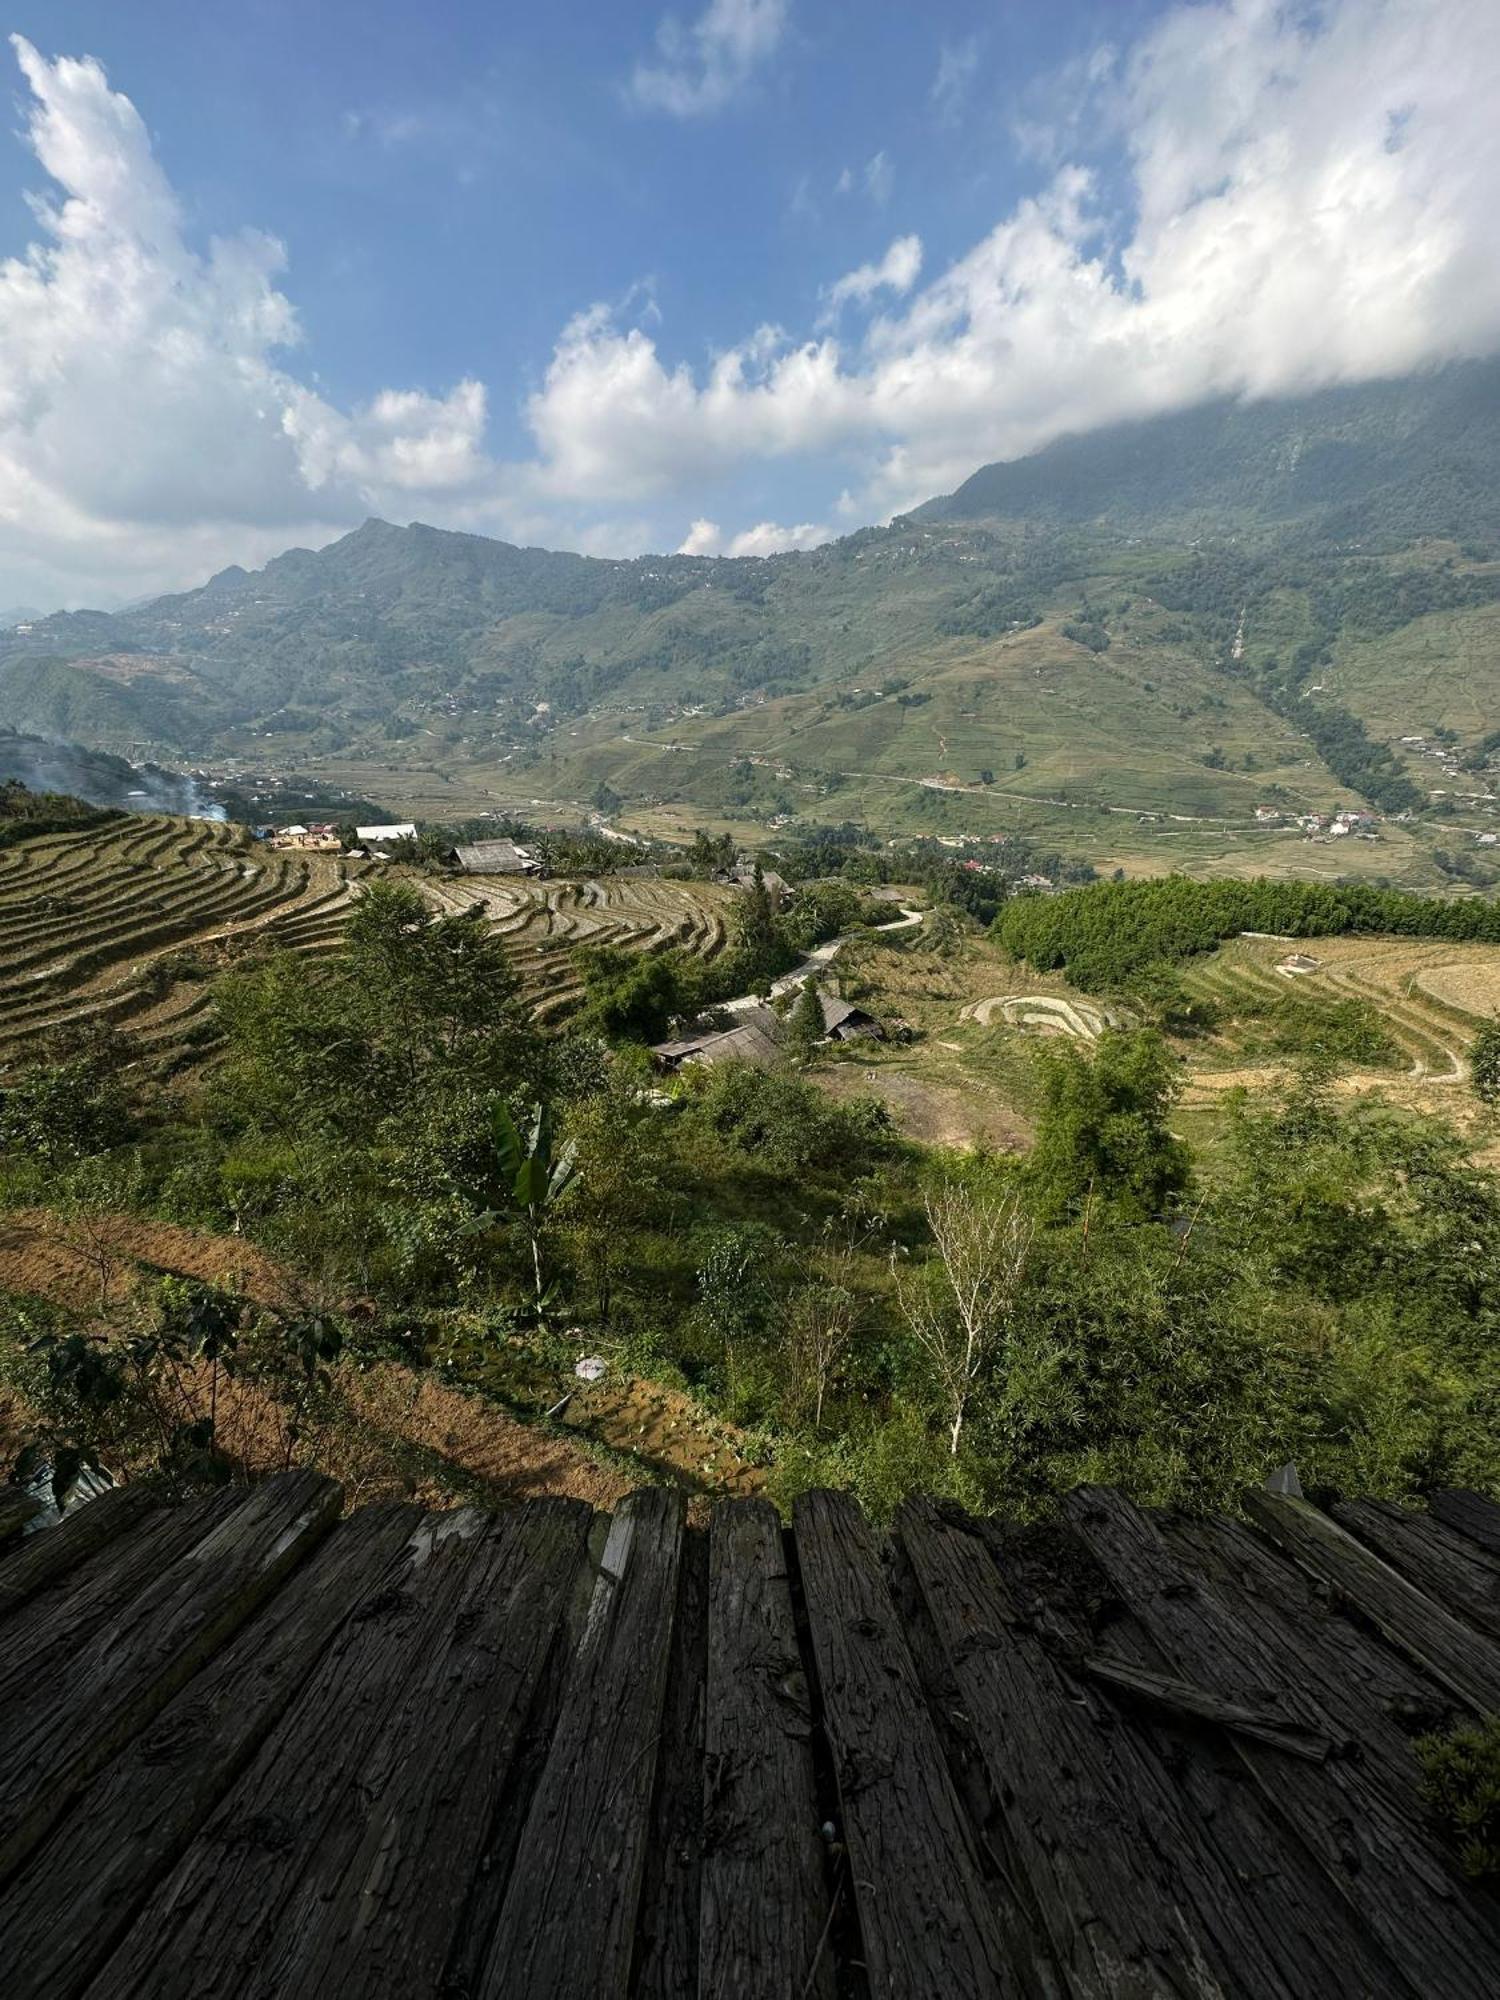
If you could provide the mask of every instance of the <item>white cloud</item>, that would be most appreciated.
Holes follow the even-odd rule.
[[[1062,433],[1223,395],[1264,396],[1391,374],[1500,347],[1500,12],[1487,0],[1335,0],[1314,14],[1259,0],[1219,0],[1172,9],[1133,50],[1085,66],[1109,96],[1092,121],[1124,136],[1132,219],[1121,227],[1088,165],[1063,163],[1040,195],[1022,202],[967,254],[849,349],[828,336],[799,343],[763,330],[714,358],[704,374],[665,361],[653,340],[598,313],[573,322],[529,411],[547,479],[558,492],[605,494],[622,480],[639,494],[726,473],[745,460],[834,454],[856,467],[866,513],[893,510],[955,483],[985,459],[1021,455]]]
[[[719,554],[722,549],[722,534],[718,524],[711,520],[700,517],[692,521],[687,534],[677,550],[678,554],[692,556],[709,556]]]
[[[110,89],[96,61],[48,60],[18,37],[13,44],[31,94],[25,134],[58,193],[33,204],[43,238],[23,257],[0,262],[0,531],[9,564],[57,601],[97,593],[137,596],[230,558],[257,559],[299,540],[322,541],[372,511],[414,512],[425,500],[495,502],[498,474],[484,456],[485,391],[467,381],[445,396],[386,390],[363,408],[342,412],[285,370],[301,336],[293,306],[277,286],[285,256],[275,240],[252,231],[213,241],[202,254],[186,241],[182,213],[133,104]]]
[[[938,68],[928,96],[941,124],[956,124],[977,72],[980,56],[980,42],[976,35],[955,43],[943,42],[940,49]]]
[[[742,91],[780,46],[788,21],[788,0],[711,0],[701,15],[687,27],[671,14],[663,18],[657,30],[657,61],[638,63],[631,76],[627,94],[638,107],[685,118],[707,115],[722,109]]]
[[[758,463],[796,463],[798,487],[838,498],[770,502],[779,512],[868,520],[950,487],[985,460],[1031,451],[1059,434],[1222,395],[1263,396],[1384,375],[1500,347],[1500,17],[1491,0],[1330,0],[1314,13],[1263,0],[1201,0],[1172,8],[1134,47],[1083,62],[1084,98],[1063,125],[1035,103],[1057,166],[966,254],[922,283],[916,237],[830,284],[822,302],[875,307],[853,338],[759,326],[697,367],[670,355],[648,300],[581,311],[563,330],[525,413],[535,450],[520,464],[487,453],[485,384],[385,390],[360,407],[338,407],[297,364],[300,333],[277,242],[250,230],[197,246],[136,111],[92,61],[46,60],[20,41],[27,137],[54,190],[35,204],[38,242],[0,267],[0,599],[51,602],[133,597],[336,534],[371,511],[605,551],[660,545],[662,521],[725,511],[707,496]],[[825,529],[762,523],[729,535],[700,519],[688,541],[724,550],[810,545]],[[1107,131],[1116,166],[1101,180],[1084,145]]]
[[[810,523],[786,526],[767,520],[726,539],[717,523],[705,518],[694,519],[677,553],[696,556],[762,557],[793,551],[804,551],[818,547],[832,539],[837,531],[822,524]]]
[[[835,193],[840,196],[848,196],[860,189],[875,206],[884,206],[889,199],[894,187],[894,168],[885,150],[881,149],[866,162],[863,168],[857,170],[846,165],[841,171],[835,184]]]
[[[913,234],[894,239],[880,263],[867,263],[844,275],[827,290],[828,317],[833,317],[846,302],[865,303],[878,291],[888,290],[899,295],[910,291],[921,270],[923,251],[920,237]]]

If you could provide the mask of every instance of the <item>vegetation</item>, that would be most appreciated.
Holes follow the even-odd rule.
[[[995,922],[995,934],[1010,952],[1040,970],[1065,968],[1071,981],[1088,992],[1131,988],[1155,968],[1213,950],[1224,940],[1248,931],[1307,938],[1361,933],[1486,942],[1500,941],[1500,906],[1477,898],[1448,901],[1364,885],[1325,885],[1272,880],[1194,882],[1180,876],[1148,881],[1101,883],[1050,898],[1020,897],[1008,903]]]
[[[1465,1874],[1479,1881],[1500,1877],[1500,1718],[1488,1716],[1478,1723],[1461,1724],[1446,1732],[1420,1738],[1415,1747],[1423,1769],[1423,1795],[1441,1829],[1458,1852]]]
[[[541,1419],[580,1349],[682,1398],[708,1422],[735,1424],[782,1499],[814,1480],[849,1484],[879,1513],[916,1488],[1032,1513],[1077,1481],[1110,1479],[1144,1501],[1217,1507],[1291,1457],[1307,1479],[1385,1496],[1500,1479],[1500,1188],[1445,1127],[1328,1091],[1314,1062],[1271,1099],[1234,1108],[1211,1161],[1177,1137],[1180,1066],[1158,1032],[1110,1030],[1096,1044],[1037,1048],[1034,1145],[1024,1158],[944,1154],[903,1142],[876,1101],[827,1094],[817,1068],[700,1070],[664,1091],[643,1058],[650,1013],[595,1005],[552,1028],[538,1024],[508,940],[395,880],[371,886],[321,960],[272,953],[202,979],[219,1059],[169,1096],[152,1087],[125,1038],[36,1042],[0,1079],[0,1199],[55,1218],[86,1278],[65,1299],[13,1296],[0,1326],[0,1369],[50,1464],[159,1468],[178,1483],[240,1474],[222,1417],[224,1385],[257,1387],[277,1410],[271,1454],[316,1453],[325,1415],[373,1360],[424,1368]],[[210,1233],[274,1260],[305,1305],[258,1305],[230,1285],[188,1295],[123,1286],[110,1226],[121,1214]],[[792,943],[792,914],[751,889],[721,956]],[[812,1052],[811,1011],[788,1051],[803,1066]],[[668,952],[638,956],[626,969],[673,966]]]

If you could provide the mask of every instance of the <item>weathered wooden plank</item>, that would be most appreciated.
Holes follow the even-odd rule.
[[[4,1922],[7,2000],[72,2000],[104,1963],[146,1897],[176,1860],[288,1706],[341,1621],[390,1569],[422,1518],[414,1505],[366,1508],[338,1527],[252,1622],[186,1685],[84,1792],[76,1809],[6,1888]]]
[[[0,1873],[13,1869],[59,1819],[86,1781],[140,1729],[255,1610],[330,1527],[337,1513],[341,1490],[331,1482],[306,1471],[274,1479],[250,1494],[118,1615],[94,1634],[70,1661],[65,1675],[40,1681],[8,1708],[0,1755]]]
[[[1351,1501],[1338,1503],[1330,1510],[1338,1523],[1406,1577],[1411,1584],[1461,1622],[1495,1641],[1500,1639],[1500,1562],[1429,1514],[1382,1501]]]
[[[1125,1739],[1137,1739],[1155,1783],[1164,1773],[1169,1795],[1160,1814],[1141,1805],[1149,1824],[1160,1824],[1170,1866],[1217,1871],[1226,1885],[1221,1898],[1193,1899],[1228,1934],[1244,1919],[1252,1927],[1254,1943],[1242,1947],[1247,1967],[1269,1959],[1288,1994],[1318,1993],[1326,2000],[1421,2000],[1363,1929],[1274,1799],[1267,1796],[1239,1756],[1231,1736],[1132,1705],[1120,1726]],[[973,1524],[991,1550],[1010,1595],[1068,1669],[1100,1644],[1149,1671],[1167,1671],[1172,1661],[1065,1529],[1020,1530],[987,1519]],[[1269,1549],[1264,1555],[1303,1590],[1304,1580]],[[1180,1836],[1174,1829],[1179,1812],[1186,1823]]]
[[[628,1988],[673,1625],[684,1511],[680,1493],[650,1488],[627,1496],[614,1515],[557,1731],[532,1805],[487,1961],[481,1991],[484,2000],[569,2000],[579,1994],[622,2000]]]
[[[1256,1491],[1244,1496],[1251,1519],[1308,1572],[1349,1601],[1391,1642],[1398,1646],[1459,1697],[1483,1713],[1500,1710],[1500,1654],[1493,1642],[1470,1630],[1319,1509],[1304,1500]]]
[[[1404,1817],[1356,1759],[1310,1764],[1241,1736],[1233,1739],[1236,1753],[1367,1929],[1424,2000],[1468,2000],[1477,1992],[1500,1989],[1500,1931],[1489,1903],[1467,1891],[1447,1858],[1423,1828],[1416,1810]],[[1239,1703],[1280,1712],[1314,1729],[1330,1730],[1329,1720],[1299,1682],[1296,1658],[1285,1659],[1252,1620],[1235,1617],[1173,1559],[1157,1530],[1116,1492],[1086,1488],[1064,1503],[1068,1517],[1123,1599],[1161,1647],[1173,1671]]]
[[[20,1489],[10,1485],[0,1486],[0,1544],[5,1544],[20,1533],[23,1527],[41,1511],[42,1503]]]
[[[278,1934],[281,1912],[303,1869],[351,1807],[348,1783],[464,1580],[468,1561],[489,1523],[486,1514],[468,1509],[426,1517],[412,1533],[392,1566],[372,1583],[345,1618],[306,1684],[257,1754],[138,1913],[137,1919],[89,1989],[90,2000],[244,2000]]]
[[[1167,1713],[1189,1720],[1203,1721],[1231,1731],[1243,1733],[1288,1753],[1322,1763],[1340,1747],[1326,1734],[1223,1698],[1176,1677],[1155,1673],[1106,1654],[1090,1653],[1079,1662],[1080,1671],[1087,1677]]]
[[[472,1553],[455,1600],[412,1664],[368,1754],[351,1775],[349,1805],[298,1871],[295,1888],[281,1909],[276,1936],[247,1992],[272,2000],[291,1992],[352,2000],[401,2000],[438,1991],[491,1821],[586,1544],[590,1510],[580,1502],[552,1498],[503,1515]]]
[[[813,1772],[811,1702],[797,1640],[780,1522],[768,1502],[741,1499],[718,1506],[711,1524],[702,1901],[699,1941],[700,1993],[704,2000],[784,2000],[784,1995],[832,1993],[832,1961],[817,1952],[830,1905]]]
[[[146,1484],[134,1483],[114,1488],[71,1510],[57,1526],[31,1534],[0,1558],[0,1619],[15,1611],[25,1601],[74,1572],[123,1532],[141,1533],[147,1515],[161,1503]]]
[[[1176,1778],[1150,1757],[1141,1738],[1052,1661],[1033,1618],[1022,1614],[1009,1595],[980,1533],[915,1502],[899,1515],[898,1531],[953,1672],[968,1725],[991,1774],[1014,1864],[1022,1871],[1069,1992],[1096,1996],[1285,1997],[1289,1991],[1257,1917],[1192,1820]]]
[[[636,1964],[631,1981],[632,2000],[696,2000],[699,1988],[698,1952],[704,1812],[704,1752],[709,1562],[708,1533],[691,1527],[684,1534],[679,1567],[678,1596],[657,1764],[657,1782],[637,1920]]]
[[[798,1501],[794,1516],[797,1551],[828,1737],[832,1746],[870,1994],[913,2000],[963,2000],[1018,1990],[1002,1953],[998,1916],[981,1882],[978,1858],[881,1571],[876,1541],[852,1500],[841,1494],[815,1491]]]
[[[1341,1740],[1356,1745],[1367,1775],[1382,1785],[1399,1811],[1410,1810],[1419,1773],[1410,1746],[1413,1734],[1444,1725],[1464,1708],[1430,1675],[1328,1596],[1327,1592],[1270,1542],[1235,1520],[1166,1517],[1156,1523],[1167,1547],[1235,1616],[1254,1623],[1264,1642],[1293,1665],[1299,1687],[1331,1721]]]
[[[1465,1489],[1441,1489],[1428,1495],[1428,1504],[1433,1514],[1446,1525],[1475,1543],[1491,1555],[1500,1557],[1500,1505],[1486,1496]]]
[[[137,1530],[100,1550],[96,1559],[20,1604],[5,1622],[0,1657],[0,1709],[22,1700],[42,1677],[60,1674],[99,1630],[126,1611],[141,1593],[154,1585],[171,1565],[249,1500],[246,1489],[233,1489],[148,1514]]]

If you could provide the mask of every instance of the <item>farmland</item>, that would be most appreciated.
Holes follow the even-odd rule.
[[[544,1025],[561,1019],[582,996],[582,983],[571,956],[579,946],[606,946],[621,950],[651,952],[675,948],[712,960],[726,944],[726,917],[736,891],[698,882],[665,881],[632,875],[575,881],[531,882],[476,876],[424,880],[421,886],[431,901],[451,915],[480,907],[494,933],[506,940],[534,1015]]]
[[[107,1023],[130,1033],[145,1059],[164,1071],[175,1070],[212,1039],[210,980],[250,949],[286,949],[316,957],[334,948],[369,862],[329,855],[272,852],[226,824],[138,815],[102,828],[25,840],[0,853],[0,1061],[55,1030]],[[675,946],[710,959],[723,950],[731,892],[708,885],[629,877],[540,883],[478,877],[418,878],[433,906],[454,913],[480,906],[514,954],[524,993],[542,1022],[559,1020],[582,993],[570,955],[584,943],[648,952]]]
[[[362,864],[326,856],[274,853],[256,848],[240,830],[220,823],[141,815],[89,831],[26,840],[0,853],[0,1056],[59,1029],[106,1023],[130,1031],[145,1055],[169,1066],[191,1047],[208,1006],[208,979],[252,943],[315,954],[333,948]]]

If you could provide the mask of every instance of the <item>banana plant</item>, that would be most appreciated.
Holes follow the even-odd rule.
[[[503,1099],[493,1098],[488,1107],[494,1170],[487,1190],[496,1208],[503,1205],[522,1218],[531,1248],[537,1307],[544,1308],[548,1294],[543,1282],[540,1249],[542,1229],[549,1214],[577,1178],[576,1143],[570,1140],[556,1148],[551,1107],[540,1103],[533,1107],[529,1137],[524,1139]]]

